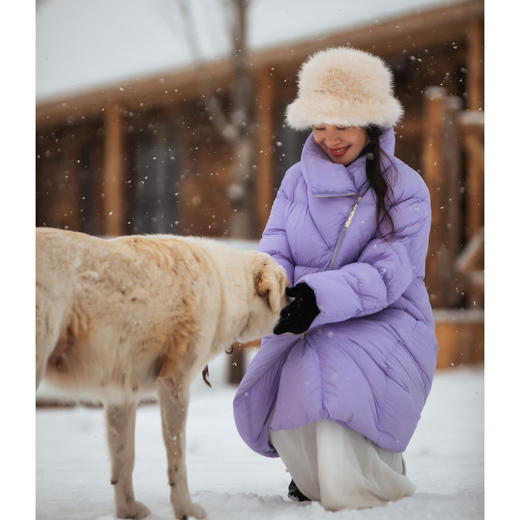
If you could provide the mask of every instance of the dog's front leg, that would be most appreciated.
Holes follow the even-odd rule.
[[[159,394],[164,442],[166,447],[168,463],[168,477],[171,490],[171,502],[177,519],[184,520],[191,516],[200,519],[205,518],[206,514],[203,508],[197,504],[192,502],[188,487],[187,480],[185,458],[185,431],[189,392],[187,385],[176,385],[171,378],[161,378],[159,382]]]
[[[107,404],[105,408],[108,442],[112,465],[112,471],[111,482],[114,486],[117,518],[131,518],[140,519],[146,517],[150,512],[145,505],[135,500],[132,482],[132,474],[134,466],[134,447],[136,408],[137,402],[127,402],[120,404]]]

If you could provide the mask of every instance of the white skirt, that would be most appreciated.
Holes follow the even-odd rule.
[[[274,431],[269,428],[269,439],[285,464],[300,491],[310,499],[318,501],[328,510],[352,509],[378,506],[413,494],[415,487],[407,477],[402,453],[385,450],[358,433],[330,420],[320,420],[295,429]]]

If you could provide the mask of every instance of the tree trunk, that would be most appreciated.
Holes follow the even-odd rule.
[[[248,0],[233,0],[232,59],[235,71],[232,95],[232,104],[231,123],[237,131],[237,136],[232,142],[233,154],[232,181],[228,191],[228,195],[232,203],[233,212],[231,218],[229,233],[232,238],[255,238],[257,233],[255,210],[253,171],[256,137],[254,121],[255,114],[253,100],[255,99],[253,94],[254,88],[250,68],[247,46],[247,14]]]
[[[250,136],[241,136],[233,146],[233,180],[228,190],[228,195],[232,203],[233,212],[230,221],[229,235],[234,238],[249,239],[255,238],[257,233],[257,228],[255,214],[255,200],[253,168],[253,160],[255,149],[255,145],[254,138]]]

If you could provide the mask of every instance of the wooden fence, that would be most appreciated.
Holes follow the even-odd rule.
[[[436,319],[436,330],[439,343],[438,369],[464,363],[483,362],[484,320],[484,116],[483,111],[463,111],[461,99],[447,95],[442,87],[430,87],[425,93],[423,132],[422,174],[430,190],[432,207],[432,225],[426,273],[426,282]]]

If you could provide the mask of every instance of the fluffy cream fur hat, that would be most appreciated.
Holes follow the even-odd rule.
[[[302,66],[298,75],[298,97],[287,107],[286,116],[287,123],[296,130],[302,130],[321,123],[349,126],[364,126],[372,124],[384,127],[394,126],[403,114],[403,109],[399,102],[393,95],[393,78],[389,67],[379,58],[369,53],[356,49],[345,47],[339,47],[320,51],[310,57]]]

